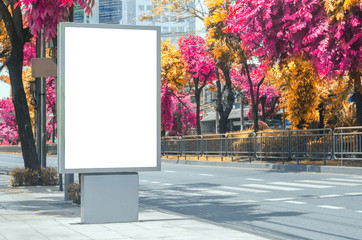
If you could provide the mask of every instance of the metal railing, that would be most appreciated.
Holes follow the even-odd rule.
[[[255,132],[251,132],[249,133],[235,133],[227,134],[226,143],[227,148],[227,152],[224,154],[230,157],[234,157],[245,158],[249,159],[250,162],[255,155]]]
[[[300,160],[322,160],[325,166],[327,160],[341,160],[341,166],[345,160],[362,160],[362,127],[341,127],[334,130],[328,128],[324,129],[293,130],[268,131],[253,133],[255,132],[247,132],[223,134],[201,135],[177,137],[162,137],[161,151],[163,155],[186,156],[186,155],[227,157],[252,160],[257,159],[261,160],[268,159],[277,159],[282,160],[283,165],[285,161],[296,160],[298,165]]]
[[[208,135],[203,135],[202,139],[203,143],[202,142],[203,150],[203,155],[208,156],[226,156],[226,137],[228,137],[224,134],[212,134]]]
[[[290,132],[287,130],[280,130],[282,131],[262,132],[258,132],[256,135],[256,158],[261,159],[281,159],[284,165],[284,160],[289,160],[290,156]]]
[[[333,133],[332,129],[313,129],[309,130],[296,130],[290,131],[290,159],[296,159],[298,164],[301,159],[319,160],[323,160],[325,166],[327,160],[331,160],[333,157]]]
[[[362,127],[341,127],[334,130],[334,158],[337,160],[341,160],[341,166],[344,160],[362,160]]]
[[[202,139],[203,137],[199,135],[194,135],[196,136],[186,136],[182,137],[181,144],[181,155],[194,155],[201,156],[203,153],[202,143],[203,143]]]

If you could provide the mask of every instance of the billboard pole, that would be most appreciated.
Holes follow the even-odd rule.
[[[70,183],[71,184],[74,183],[74,174],[73,173],[69,174],[65,174],[64,177],[64,199],[67,201],[71,200],[71,197],[68,192]],[[70,22],[74,22],[74,6],[72,6],[69,13],[68,20]]]

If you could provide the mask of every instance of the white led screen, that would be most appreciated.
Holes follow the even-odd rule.
[[[160,27],[60,23],[58,27],[58,70],[57,95],[58,145],[59,169],[61,173],[77,173],[130,172],[160,169]]]

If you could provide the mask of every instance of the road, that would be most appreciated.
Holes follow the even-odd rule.
[[[10,172],[13,168],[18,167],[24,167],[24,163],[23,161],[22,154],[1,153],[0,153],[0,172]],[[53,167],[57,167],[58,163],[57,162],[57,156],[47,156],[47,166]]]
[[[162,172],[140,172],[140,203],[175,212],[219,223],[233,228],[262,233],[282,239],[310,239],[317,240],[362,239],[362,176],[335,175],[308,173],[285,173],[269,171],[220,167],[192,166],[168,164],[162,164]]]
[[[258,233],[277,239],[304,239],[319,240],[362,239],[362,176],[307,173],[285,173],[272,171],[234,168],[178,165],[170,164],[163,164],[161,172],[140,172],[140,203],[154,207],[215,222],[231,228]],[[9,171],[16,166],[23,167],[22,157],[18,154],[0,154],[0,172]],[[53,156],[48,156],[48,165],[55,167],[57,163],[57,158]]]

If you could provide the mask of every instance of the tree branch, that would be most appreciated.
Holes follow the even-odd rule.
[[[4,21],[7,32],[11,42],[12,44],[15,40],[15,38],[14,25],[13,20],[7,6],[3,0],[0,0],[0,19]]]
[[[183,106],[187,109],[191,111],[191,109],[183,102],[182,101],[172,90],[171,92]]]
[[[18,38],[21,43],[23,44],[25,43],[24,39],[23,30],[23,22],[22,15],[19,3],[16,8],[15,6],[14,8],[15,0],[11,0],[10,3],[12,12],[13,20],[14,27]]]

